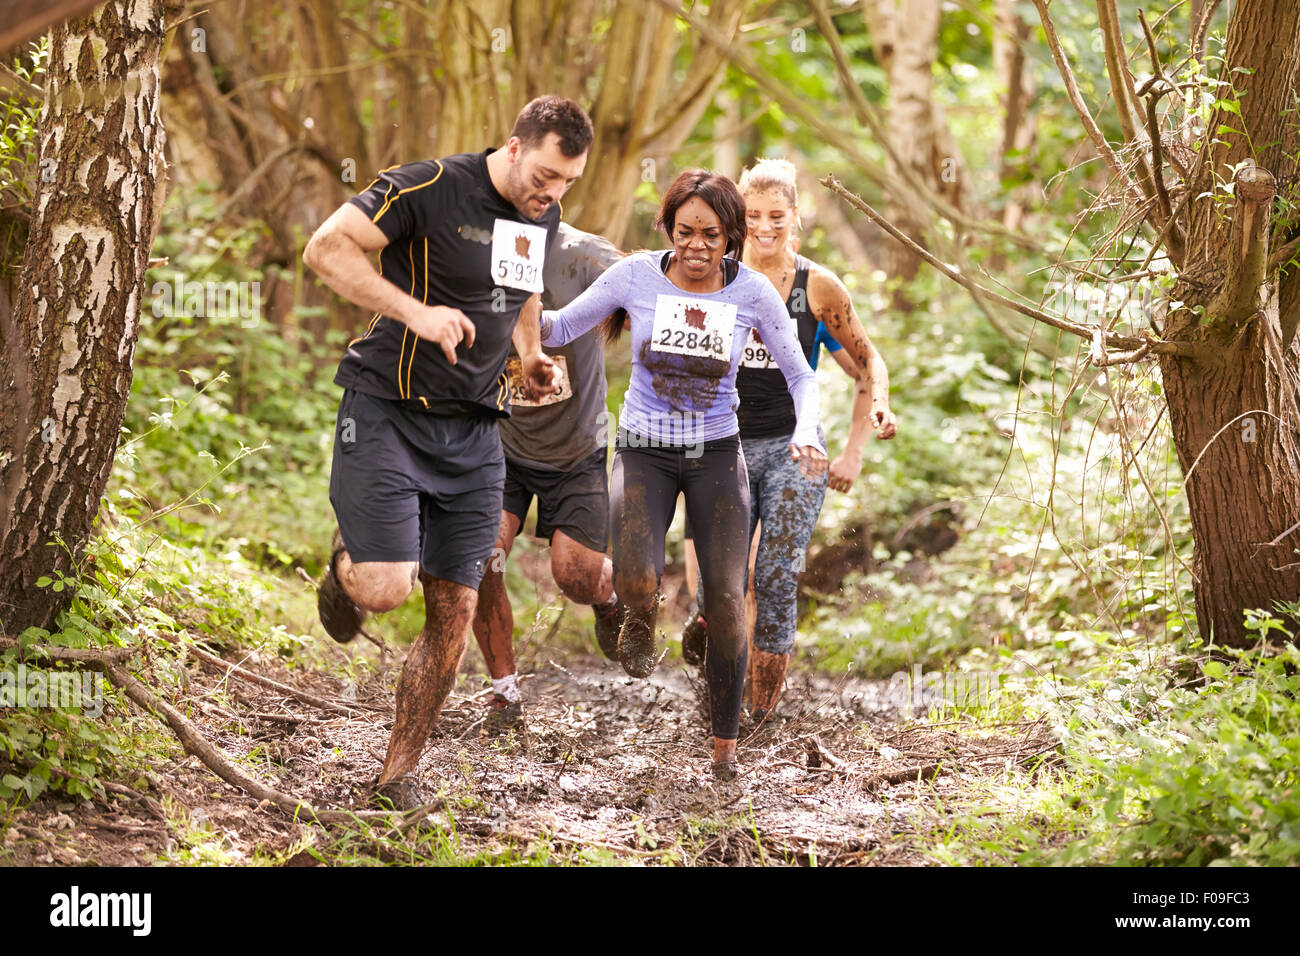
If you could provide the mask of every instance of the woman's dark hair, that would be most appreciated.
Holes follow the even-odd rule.
[[[629,315],[625,308],[619,308],[604,319],[598,327],[601,336],[607,344],[616,342],[627,327],[630,319]],[[620,250],[620,254],[625,257],[633,253]],[[643,249],[633,250],[637,252],[648,251]]]
[[[557,95],[552,94],[539,97],[529,102],[517,116],[511,135],[518,138],[526,149],[531,149],[542,144],[547,134],[553,132],[558,135],[561,153],[572,159],[588,151],[594,137],[593,127],[585,111],[573,101]]]
[[[734,258],[740,258],[746,234],[745,205],[743,197],[735,185],[728,177],[702,169],[690,169],[679,174],[664,195],[656,227],[663,229],[670,241],[672,241],[677,211],[691,198],[697,196],[711,207],[720,219],[727,242],[725,254]]]

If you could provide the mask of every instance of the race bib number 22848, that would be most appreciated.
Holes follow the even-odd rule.
[[[651,346],[653,351],[674,353],[723,361],[730,361],[737,310],[736,305],[681,296],[662,294],[656,300]]]

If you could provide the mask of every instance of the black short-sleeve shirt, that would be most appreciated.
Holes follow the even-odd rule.
[[[380,253],[380,275],[423,303],[460,308],[476,326],[474,347],[457,346],[457,365],[449,364],[439,345],[418,338],[400,320],[374,315],[364,334],[350,343],[334,380],[338,385],[435,413],[509,416],[509,387],[505,369],[511,338],[521,306],[534,291],[541,291],[545,257],[557,232],[560,216],[559,203],[552,205],[538,221],[527,219],[494,188],[485,161],[490,150],[395,166],[382,172],[366,190],[351,199],[390,239]]]

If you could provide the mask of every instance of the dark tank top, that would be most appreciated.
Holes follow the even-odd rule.
[[[795,408],[784,375],[764,346],[756,330],[752,330],[744,350],[736,381],[739,403],[737,413],[741,440],[772,438],[793,434],[796,422]],[[796,326],[797,335],[806,360],[811,361],[817,330],[817,319],[813,316],[808,300],[807,286],[810,261],[797,255],[795,279],[786,302],[787,312]]]

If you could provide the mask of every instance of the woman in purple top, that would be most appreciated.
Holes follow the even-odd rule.
[[[655,627],[666,532],[681,492],[694,529],[710,616],[710,638],[705,662],[714,742],[713,774],[722,779],[733,779],[747,651],[744,629],[743,592],[750,507],[747,476],[738,438],[736,375],[750,331],[755,329],[784,374],[795,406],[796,424],[789,442],[790,456],[811,474],[824,471],[828,462],[819,435],[816,383],[778,294],[766,277],[738,263],[746,229],[744,201],[730,179],[701,169],[681,173],[665,194],[657,224],[673,243],[671,251],[637,253],[610,267],[588,290],[563,309],[542,314],[543,345],[557,346],[574,339],[619,310],[625,310],[631,327],[633,369],[621,416],[610,489],[615,593],[626,608],[619,644],[620,661],[631,676],[648,677],[658,660]],[[612,338],[622,324],[610,318],[605,329]]]

